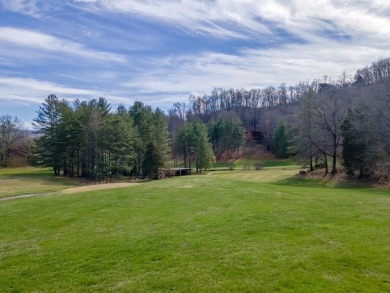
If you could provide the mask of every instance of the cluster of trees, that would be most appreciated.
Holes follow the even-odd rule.
[[[304,158],[308,158],[309,162],[310,170],[314,170],[313,162],[318,165],[318,160],[322,161],[322,164],[325,168],[325,173],[328,173],[328,158],[331,158],[331,174],[337,173],[337,162],[339,155],[339,150],[343,142],[342,137],[341,126],[344,120],[348,110],[352,106],[353,92],[353,88],[347,87],[342,87],[337,83],[332,84],[328,83],[312,83],[303,98],[298,111],[297,123],[295,124],[296,136],[295,141],[298,153]]]
[[[111,107],[104,98],[94,99],[87,101],[77,100],[71,103],[54,95],[49,95],[38,111],[33,123],[36,132],[39,136],[33,143],[31,161],[36,165],[52,167],[55,175],[78,176],[93,180],[102,181],[123,176],[132,176],[154,178],[158,176],[159,170],[169,158],[169,148],[173,149],[176,158],[175,165],[180,161],[186,167],[195,167],[198,173],[210,166],[215,159],[214,150],[238,148],[244,143],[244,131],[239,120],[231,118],[219,118],[215,124],[206,125],[199,119],[188,120],[183,119],[180,126],[172,133],[175,139],[170,139],[168,129],[168,117],[159,109],[154,110],[140,102],[135,102],[129,109],[119,106],[115,111],[111,111]],[[215,144],[212,144],[208,135],[209,131]]]
[[[379,60],[372,63],[371,66],[367,67],[367,66],[362,69],[357,70],[356,74],[355,75],[355,84],[368,86],[376,83],[381,82],[385,79],[386,79],[390,78],[390,58],[385,58],[387,59],[379,59]]]
[[[239,154],[239,148],[244,145],[245,141],[245,131],[239,118],[233,115],[229,115],[229,114],[225,112],[221,112],[216,119],[212,119],[208,124],[208,133],[212,144],[213,150],[217,158],[221,158],[225,153],[228,157],[232,157],[233,153]]]
[[[283,120],[280,120],[280,121],[275,131],[275,134],[273,139],[273,143],[272,147],[276,156],[282,159],[284,159],[288,158],[290,153],[289,146],[289,135],[288,130]]]
[[[153,110],[150,106],[146,106],[140,102],[135,102],[128,110],[121,106],[112,112],[110,106],[104,98],[94,99],[87,102],[77,100],[71,104],[65,100],[60,100],[56,95],[49,95],[37,112],[37,116],[34,120],[35,131],[40,135],[33,147],[33,160],[36,165],[48,166],[52,167],[55,175],[77,176],[100,181],[125,175],[142,176],[154,176],[155,167],[149,165],[152,160],[157,167],[163,164],[167,157],[169,147],[166,115],[159,109]]]
[[[361,75],[362,71],[358,70],[354,79],[348,80],[344,75],[336,82],[321,83],[316,81],[309,85],[300,102],[296,117],[291,124],[292,139],[295,152],[306,161],[312,170],[317,166],[325,167],[325,173],[328,173],[328,162],[330,161],[332,175],[336,173],[340,165],[337,160],[341,159],[342,164],[345,168],[346,173],[352,175],[358,173],[359,178],[368,177],[374,175],[385,175],[389,173],[390,149],[389,123],[390,99],[390,59],[382,59],[373,63],[371,67],[363,69],[367,74],[363,79]],[[372,81],[375,76],[375,82],[363,82],[370,75]]]
[[[261,112],[260,108],[271,108],[277,106],[281,106],[299,101],[306,90],[307,86],[305,83],[300,83],[294,86],[287,87],[283,82],[279,87],[270,86],[263,89],[258,88],[249,90],[243,89],[227,89],[217,88],[213,89],[210,95],[196,96],[190,95],[188,106],[178,103],[169,111],[176,114],[185,112],[188,119],[195,117],[200,118],[205,121],[215,118],[221,111],[228,112],[234,112],[241,121],[244,129],[255,129],[261,127],[262,123],[259,119]]]
[[[341,127],[343,138],[343,152],[342,152],[345,169],[348,174],[353,174],[357,171],[360,178],[369,177],[375,174],[390,174],[390,79],[385,82],[381,82],[363,89],[369,93],[360,97],[353,107],[349,108]]]
[[[327,172],[336,173],[342,164],[347,173],[366,177],[378,172],[384,174],[389,171],[390,151],[390,58],[373,62],[371,66],[358,70],[353,79],[344,72],[336,82],[326,78],[287,87],[284,83],[277,88],[269,87],[264,89],[236,90],[214,89],[209,96],[189,96],[189,103],[176,103],[168,111],[167,115],[159,109],[154,110],[140,102],[135,102],[128,110],[121,106],[114,111],[104,98],[70,103],[53,95],[49,95],[38,111],[33,123],[39,136],[33,143],[31,159],[35,164],[52,167],[56,175],[79,176],[95,180],[103,180],[107,178],[126,175],[154,177],[162,165],[172,159],[175,166],[195,167],[198,172],[208,168],[214,160],[233,155],[245,142],[245,132],[255,131],[262,134],[262,142],[279,157],[297,156],[312,170],[321,167]],[[11,158],[27,156],[29,149],[25,133],[17,119],[4,115],[0,120],[0,166],[8,166]]]
[[[185,167],[191,167],[194,161],[197,170],[201,170],[207,168],[216,159],[220,159],[224,153],[229,157],[242,146],[245,144],[245,129],[241,120],[233,111],[220,111],[207,120],[203,115],[193,115],[185,103],[175,103],[172,108],[168,112],[168,127],[172,144],[171,152],[175,166],[182,161]],[[206,157],[200,161],[196,159],[198,156]],[[200,155],[196,154],[197,150],[203,154]],[[204,145],[200,148],[195,145]]]
[[[239,90],[214,89],[210,95],[198,96],[190,96],[188,106],[184,104],[175,104],[169,112],[170,129],[175,130],[175,125],[184,119],[199,119],[208,124],[215,126],[216,117],[222,112],[227,112],[237,117],[246,131],[259,130],[263,135],[263,140],[269,149],[275,152],[278,157],[283,158],[293,155],[298,156],[312,171],[316,168],[324,168],[325,173],[337,174],[342,162],[347,173],[352,174],[358,173],[360,177],[367,177],[376,173],[387,174],[390,155],[389,123],[390,115],[390,58],[373,62],[371,66],[358,70],[353,79],[344,72],[335,82],[325,76],[323,80],[316,80],[288,87],[283,84],[279,88],[269,87],[265,89]],[[214,151],[219,157],[218,144],[214,144]],[[212,136],[213,130],[208,134],[214,143]]]
[[[195,167],[197,172],[201,171],[209,167],[214,160],[214,156],[211,145],[208,138],[206,126],[199,120],[197,120],[184,124],[179,130],[176,137],[175,145],[178,154],[182,155],[184,162],[184,167],[192,168],[192,163],[195,163]]]

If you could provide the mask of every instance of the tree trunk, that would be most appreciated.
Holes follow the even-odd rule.
[[[310,172],[314,171],[313,161],[313,157],[311,154],[310,156]]]
[[[364,167],[362,166],[360,166],[359,171],[359,179],[365,178],[364,177]]]
[[[332,163],[332,167],[331,174],[333,175],[337,173],[337,136],[335,135],[333,135],[333,152]]]
[[[68,176],[68,167],[66,163],[65,163],[63,167],[63,171],[64,169],[63,174],[64,176]]]
[[[328,161],[326,152],[325,151],[324,158],[324,162],[325,170],[325,174],[328,174],[329,170],[328,169]]]
[[[187,152],[185,147],[183,147],[183,153],[184,167],[187,168]]]

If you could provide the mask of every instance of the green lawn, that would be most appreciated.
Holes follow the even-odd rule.
[[[256,171],[228,171],[149,182],[132,187],[66,195],[60,193],[28,198],[0,201],[0,292],[247,292],[390,292],[390,191],[365,188],[332,188],[320,181],[304,180],[291,177],[298,169],[277,167]]]
[[[238,159],[233,161],[227,162],[219,162],[215,163],[213,167],[211,169],[215,170],[222,169],[226,170],[230,167],[231,167],[236,170],[255,170],[258,163],[262,167],[297,167],[297,163],[299,163],[292,159],[276,160],[263,160],[247,159],[243,158],[245,159]]]
[[[53,172],[48,168],[21,167],[23,168],[0,168],[0,198],[29,194],[37,194],[58,191],[70,187],[78,185],[77,180],[68,178],[53,176]]]

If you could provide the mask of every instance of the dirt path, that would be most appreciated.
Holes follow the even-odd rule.
[[[70,188],[62,190],[61,192],[67,194],[77,193],[90,191],[99,190],[109,189],[127,187],[139,185],[139,183],[108,183],[106,184],[101,184],[89,185],[77,187]]]
[[[44,193],[40,194],[30,194],[20,195],[14,196],[4,197],[0,198],[0,201],[11,200],[11,199],[22,198],[31,197],[41,195],[50,194],[48,193]]]

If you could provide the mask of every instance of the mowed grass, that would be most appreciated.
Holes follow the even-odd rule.
[[[132,187],[67,195],[55,194],[0,202],[0,292],[268,292],[390,292],[390,190],[347,188],[331,188],[313,181],[291,177],[296,170],[284,168],[270,168],[259,171],[226,171],[208,175],[192,176],[149,182]]]
[[[256,166],[265,167],[297,167],[298,162],[292,159],[275,160],[267,159],[258,160],[245,158],[241,159],[232,160],[228,162],[218,162],[210,169],[215,170],[223,169],[221,170],[227,170],[232,167],[234,170],[255,170]]]
[[[77,180],[63,177],[57,177],[53,176],[53,172],[48,168],[21,167],[23,168],[10,168],[0,169],[0,198],[20,195],[33,194],[37,194],[58,191],[78,184]]]

